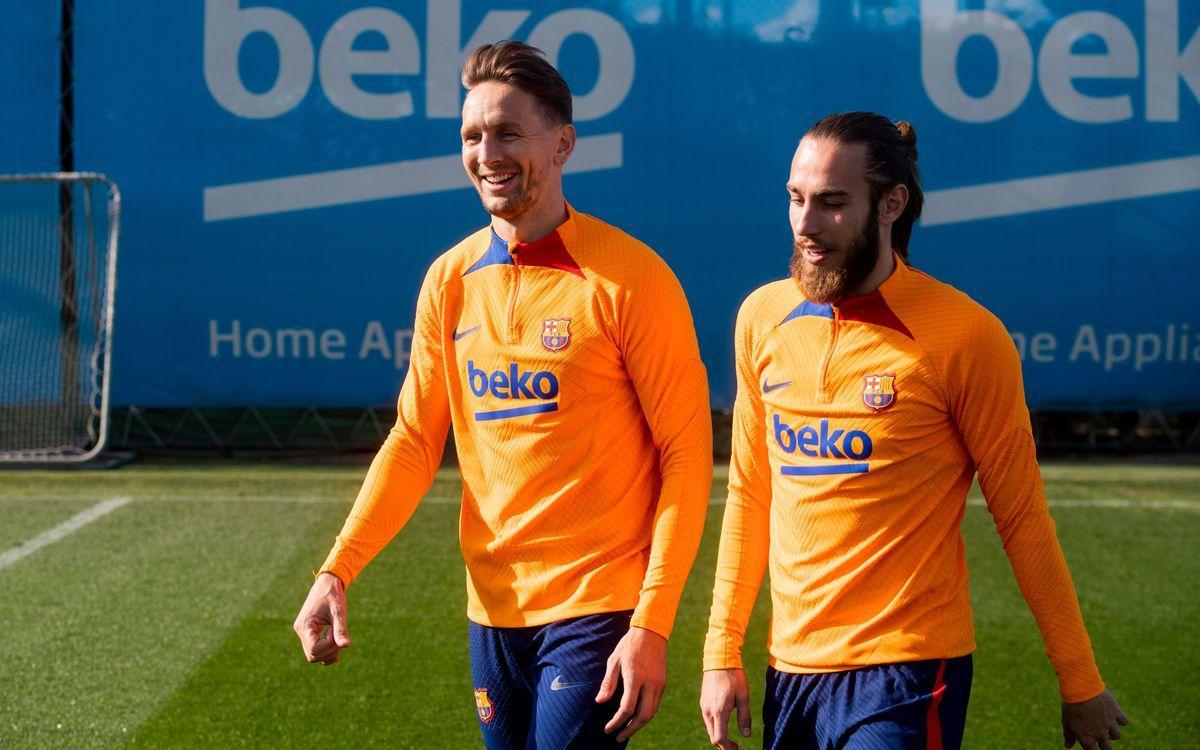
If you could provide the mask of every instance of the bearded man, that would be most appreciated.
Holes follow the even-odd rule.
[[[1000,321],[966,295],[908,266],[909,239],[922,205],[914,130],[875,114],[855,112],[828,116],[809,129],[795,152],[788,184],[794,244],[790,278],[761,287],[744,302],[736,322],[737,385],[729,484],[704,661],[701,707],[712,743],[726,750],[737,747],[726,731],[731,712],[736,708],[743,737],[750,733],[749,695],[740,657],[744,634],[765,570],[771,570],[772,617],[763,715],[765,748],[910,749],[961,747],[975,645],[961,526],[972,478],[978,478],[1025,600],[1034,614],[1060,685],[1064,739],[1088,749],[1109,747],[1127,720],[1101,679],[1042,488],[1016,349]]]

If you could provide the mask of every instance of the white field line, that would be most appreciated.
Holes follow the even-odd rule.
[[[194,495],[173,494],[169,495],[141,495],[105,501],[109,503],[121,501],[110,510],[134,499],[140,502],[218,503],[265,503],[350,506],[354,500],[353,496],[333,497],[275,495]],[[1125,498],[1077,498],[1073,499],[1051,499],[1048,504],[1052,508],[1137,509],[1156,510],[1179,510],[1200,512],[1200,498],[1165,498],[1146,500],[1136,500]],[[40,495],[34,496],[0,498],[0,506],[7,500],[44,501],[82,501],[90,498],[71,495]],[[420,505],[459,506],[461,501],[456,497],[440,497],[424,497]],[[967,505],[973,507],[987,507],[982,498],[968,498]],[[709,504],[713,506],[725,505],[725,497],[710,497]],[[93,512],[94,508],[83,512],[78,517]]]
[[[105,500],[75,515],[58,525],[0,554],[0,570],[47,546],[62,539],[92,522],[130,502],[132,497],[118,497]]]

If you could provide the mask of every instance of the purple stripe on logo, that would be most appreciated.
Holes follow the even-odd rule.
[[[479,421],[490,421],[499,420],[532,414],[552,412],[557,411],[558,407],[558,402],[552,402],[528,406],[484,412],[475,412],[475,418]]]
[[[781,466],[780,471],[782,475],[792,476],[834,475],[868,473],[870,464],[865,463],[853,463],[822,465],[796,466],[787,465]]]

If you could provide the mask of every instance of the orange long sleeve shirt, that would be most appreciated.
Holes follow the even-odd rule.
[[[961,526],[967,493],[976,474],[1022,592],[1038,623],[1065,701],[1082,701],[1104,689],[1043,492],[1016,350],[999,320],[965,295],[896,260],[896,270],[877,291],[833,306],[809,303],[791,278],[761,287],[744,302],[736,324],[737,393],[733,423],[733,449],[710,626],[703,657],[705,669],[739,667],[744,634],[764,572],[770,567],[772,618],[768,648],[773,666],[787,672],[828,672],[878,664],[966,655],[976,649]]]
[[[712,457],[707,381],[687,303],[679,283],[659,255],[623,232],[568,207],[569,219],[545,239],[529,244],[505,243],[489,228],[476,232],[435,261],[424,280],[417,307],[409,369],[399,396],[397,422],[371,466],[356,502],[322,569],[350,583],[407,521],[434,479],[449,427],[453,425],[463,482],[460,539],[467,572],[468,618],[496,628],[538,625],[576,616],[634,608],[633,624],[669,637],[683,586],[700,540],[710,492]]]

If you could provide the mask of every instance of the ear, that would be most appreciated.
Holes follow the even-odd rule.
[[[892,224],[903,214],[909,199],[909,193],[906,186],[902,184],[897,184],[884,194],[878,207],[879,220],[881,224]]]
[[[575,127],[571,124],[562,125],[558,130],[554,162],[558,166],[563,166],[567,161],[573,152],[577,138]]]

